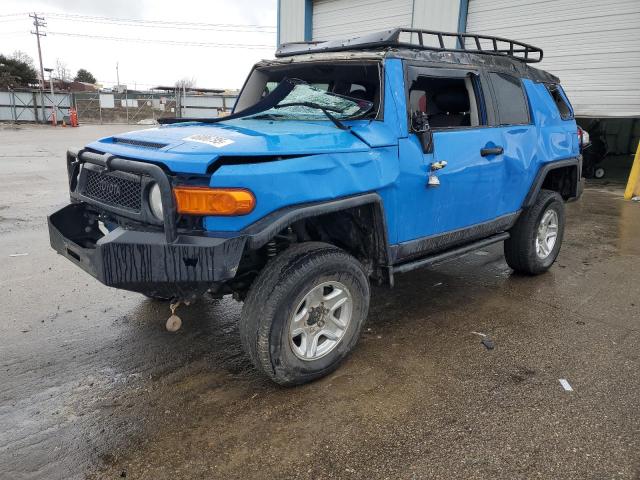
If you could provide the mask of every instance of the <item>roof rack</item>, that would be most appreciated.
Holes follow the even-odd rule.
[[[373,49],[386,47],[455,52],[468,52],[473,53],[505,56],[528,63],[536,63],[541,61],[543,57],[543,50],[525,43],[500,37],[467,33],[456,33],[406,28],[398,28],[389,30],[344,40],[302,42],[288,43],[281,45],[276,52],[276,57],[285,57],[310,53]],[[456,48],[447,48],[444,42],[448,39],[456,39]],[[407,39],[400,39],[403,34],[409,34]]]

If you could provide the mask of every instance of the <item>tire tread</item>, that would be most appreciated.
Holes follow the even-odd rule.
[[[295,272],[321,266],[328,257],[343,256],[345,262],[352,263],[356,260],[346,252],[332,245],[320,242],[306,242],[291,246],[287,250],[270,260],[254,281],[243,305],[241,322],[239,330],[242,344],[246,352],[255,366],[272,380],[283,385],[293,385],[303,383],[312,379],[325,375],[338,366],[336,365],[329,369],[313,375],[313,378],[303,379],[285,377],[281,371],[276,372],[272,363],[270,336],[271,322],[262,320],[266,318],[273,318],[277,302],[268,300],[277,299],[288,293],[289,286],[285,280]]]
[[[509,267],[517,272],[532,275],[542,273],[547,270],[553,262],[549,266],[542,265],[540,261],[536,261],[536,254],[532,236],[537,230],[539,219],[543,212],[552,203],[558,203],[559,219],[559,228],[557,240],[557,248],[553,258],[554,262],[563,239],[564,226],[564,205],[562,197],[556,191],[541,189],[534,203],[531,207],[524,211],[510,232],[511,237],[504,242],[504,250],[505,258]]]

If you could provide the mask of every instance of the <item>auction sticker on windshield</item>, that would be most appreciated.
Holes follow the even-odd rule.
[[[234,141],[223,137],[211,135],[199,134],[195,134],[182,139],[186,141],[191,141],[203,143],[214,146],[219,148],[234,143]]]

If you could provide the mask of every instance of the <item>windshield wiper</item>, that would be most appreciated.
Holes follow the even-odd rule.
[[[315,109],[321,110],[332,122],[336,127],[342,130],[350,130],[350,127],[343,123],[330,113],[330,111],[338,113],[342,113],[342,110],[337,109],[332,107],[328,107],[312,102],[292,102],[290,103],[285,103],[276,105],[272,107],[277,109],[282,108],[296,106],[302,106]]]

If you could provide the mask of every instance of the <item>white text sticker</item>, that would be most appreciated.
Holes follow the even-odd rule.
[[[203,143],[214,146],[219,148],[234,143],[234,141],[223,137],[211,135],[200,134],[196,134],[187,137],[182,140],[198,142]]]

